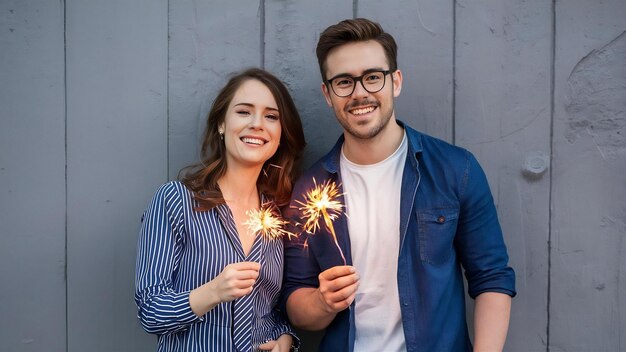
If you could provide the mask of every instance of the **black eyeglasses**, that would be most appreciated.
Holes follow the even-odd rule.
[[[356,86],[356,82],[361,82],[361,84],[366,91],[370,93],[375,93],[383,89],[385,84],[386,75],[395,71],[393,70],[371,70],[358,77],[354,77],[349,75],[340,75],[325,81],[336,95],[340,97],[346,97],[352,95]]]

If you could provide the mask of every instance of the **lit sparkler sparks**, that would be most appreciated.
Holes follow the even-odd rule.
[[[259,233],[267,239],[269,240],[278,238],[282,236],[288,236],[289,238],[296,235],[284,229],[284,226],[289,223],[281,218],[272,202],[271,205],[266,204],[262,205],[260,209],[255,209],[247,211],[248,219],[244,223],[249,229],[251,231],[255,233]]]
[[[304,195],[305,202],[295,201],[302,206],[298,209],[303,212],[303,216],[307,219],[303,227],[304,232],[313,234],[320,228],[319,219],[323,218],[326,225],[329,230],[345,264],[346,260],[344,255],[338,243],[337,237],[333,225],[333,221],[339,217],[343,210],[344,206],[337,198],[340,196],[339,189],[335,183],[330,180],[328,180],[318,185],[315,179],[313,179],[314,187]]]

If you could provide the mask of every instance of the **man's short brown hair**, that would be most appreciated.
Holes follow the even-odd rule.
[[[397,70],[397,45],[394,39],[390,34],[385,32],[379,24],[364,18],[358,18],[354,19],[347,19],[340,22],[325,29],[321,34],[317,45],[316,52],[321,73],[323,80],[326,80],[326,60],[329,52],[335,48],[348,43],[355,42],[361,42],[371,40],[378,42],[383,48],[388,62],[390,66],[389,69],[393,71]]]

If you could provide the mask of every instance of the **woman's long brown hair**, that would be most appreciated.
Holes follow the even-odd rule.
[[[236,92],[243,83],[249,80],[257,80],[266,86],[272,94],[278,106],[281,126],[281,133],[280,144],[275,154],[264,163],[261,173],[257,180],[257,189],[274,200],[277,205],[282,206],[288,203],[295,178],[297,177],[299,163],[305,144],[305,140],[301,120],[294,103],[287,89],[281,81],[269,72],[258,68],[250,68],[232,77],[217,95],[209,112],[200,152],[200,162],[182,169],[179,174],[179,178],[193,193],[198,205],[195,210],[200,211],[209,210],[217,205],[225,202],[217,183],[218,179],[225,174],[227,167],[225,155],[225,145],[218,132],[218,128],[224,121],[229,106]]]

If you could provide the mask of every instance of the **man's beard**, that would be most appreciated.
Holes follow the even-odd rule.
[[[379,109],[379,113],[381,113],[381,119],[378,120],[376,124],[364,132],[359,131],[351,125],[348,119],[338,119],[344,130],[352,136],[358,139],[366,140],[371,139],[378,135],[388,124],[390,120],[393,113],[393,105],[388,112],[380,110],[381,105],[376,101],[376,108]],[[367,105],[363,103],[361,103],[356,106],[347,106],[344,112],[345,114],[350,114],[347,110],[355,108],[359,105]],[[355,124],[366,124],[368,122],[360,121]]]

